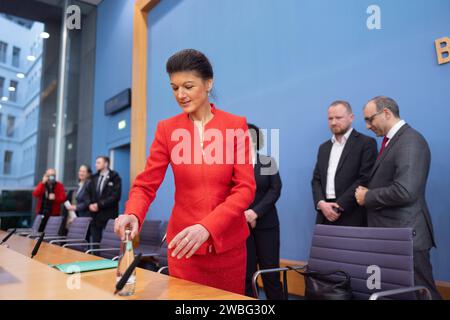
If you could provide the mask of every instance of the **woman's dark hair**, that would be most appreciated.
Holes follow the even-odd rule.
[[[204,80],[208,80],[213,78],[213,69],[211,64],[206,56],[201,52],[194,49],[184,49],[172,55],[168,60],[166,66],[166,70],[169,75],[178,72],[190,71],[195,72]]]
[[[253,141],[254,141],[256,137],[256,148],[258,152],[264,145],[264,136],[260,129],[255,125],[250,123],[248,123],[248,128]]]
[[[91,177],[92,173],[92,170],[90,166],[86,164],[82,164],[82,165],[79,166],[81,167],[85,167],[87,171],[87,172]]]

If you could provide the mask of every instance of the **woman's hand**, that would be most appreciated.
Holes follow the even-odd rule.
[[[186,228],[180,232],[173,238],[168,247],[170,249],[174,248],[174,249],[171,255],[173,257],[177,256],[178,259],[181,259],[185,254],[187,259],[191,257],[205,241],[209,238],[210,234],[208,230],[200,224],[196,224]]]
[[[246,221],[251,224],[252,224],[255,222],[256,225],[256,220],[258,217],[257,213],[254,210],[250,209],[249,209],[244,212],[245,213]]]
[[[125,239],[125,232],[126,228],[131,230],[131,235],[130,233],[131,241],[138,234],[139,230],[139,222],[136,216],[132,215],[126,215],[124,214],[115,219],[114,232],[118,235],[119,235],[123,242]]]

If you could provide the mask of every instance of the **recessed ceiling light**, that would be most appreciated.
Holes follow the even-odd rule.
[[[27,58],[27,60],[32,62],[36,60],[36,57],[32,55],[28,55]]]
[[[8,97],[4,96],[1,98],[1,101],[5,101],[4,102],[8,101]]]
[[[17,73],[17,75],[16,76],[21,79],[25,78],[25,74],[21,73]]]
[[[12,92],[16,91],[16,88],[14,87],[10,87],[9,86],[8,91]]]
[[[50,34],[46,32],[42,32],[40,35],[40,37],[44,39],[48,39],[50,36]]]

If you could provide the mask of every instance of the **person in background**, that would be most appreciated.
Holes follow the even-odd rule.
[[[92,172],[91,168],[87,165],[84,164],[79,167],[78,176],[78,185],[77,189],[69,194],[68,199],[71,203],[71,207],[67,209],[74,211],[78,217],[91,217],[91,213],[89,211],[89,204],[85,195],[86,193],[87,187],[90,182],[90,177],[91,179]]]
[[[400,111],[397,103],[391,98],[384,96],[379,96],[370,100],[366,105],[363,111],[367,129],[373,131],[377,137],[383,137],[382,145],[367,186],[360,186],[356,189],[355,197],[358,204],[367,208],[368,227],[393,228],[411,228],[413,237],[414,282],[416,286],[426,286],[430,291],[433,299],[442,299],[434,281],[430,256],[430,251],[432,247],[436,246],[435,242],[432,222],[426,199],[426,188],[431,160],[431,153],[427,142],[423,136],[400,118]]]
[[[331,103],[328,109],[328,124],[333,136],[319,147],[317,159],[311,183],[314,205],[317,211],[316,224],[322,224],[367,227],[367,221],[365,209],[358,206],[354,197],[354,192],[359,185],[367,185],[371,171],[377,156],[377,147],[375,139],[362,134],[351,127],[354,117],[350,104],[342,100],[338,100]]]
[[[256,184],[256,193],[254,201],[245,212],[246,219],[250,228],[250,235],[247,239],[247,263],[246,286],[246,295],[254,297],[252,289],[252,278],[257,269],[258,265],[260,269],[279,268],[280,234],[279,221],[277,211],[275,204],[280,196],[282,184],[279,172],[274,158],[257,153],[264,146],[263,135],[259,128],[252,124],[248,124],[252,145],[252,160]],[[262,274],[262,279],[267,299],[278,300],[283,299],[283,291],[278,273]],[[264,169],[268,169],[266,173]]]
[[[56,172],[54,168],[49,168],[44,175],[41,182],[37,185],[32,194],[37,200],[36,213],[44,216],[42,220],[41,224],[39,228],[39,232],[42,232],[44,229],[50,216],[59,216],[61,213],[61,204],[66,200],[66,196],[63,184],[56,180]]]
[[[87,184],[85,195],[89,210],[93,219],[90,230],[93,242],[101,242],[103,231],[109,219],[113,219],[118,217],[119,209],[119,203],[121,196],[121,179],[118,173],[109,168],[110,160],[107,156],[99,156],[96,159],[95,167],[96,166],[97,173],[92,176],[91,182]]]

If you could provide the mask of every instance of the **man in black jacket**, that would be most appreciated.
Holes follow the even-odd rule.
[[[109,219],[115,219],[119,213],[119,203],[121,196],[121,179],[117,172],[109,169],[110,159],[105,156],[99,156],[96,160],[96,167],[97,173],[92,177],[91,181],[86,188],[86,193],[87,201],[89,204],[89,210],[92,214],[93,220],[90,231],[93,238],[93,242],[100,242],[101,240],[103,231]]]
[[[349,226],[367,226],[367,221],[365,209],[358,206],[354,197],[355,190],[360,185],[366,186],[368,182],[372,168],[376,160],[377,154],[376,140],[358,132],[351,127],[354,117],[350,104],[345,101],[334,101],[328,109],[328,124],[333,135],[331,139],[327,141],[320,146],[312,181],[312,188],[314,203],[317,213],[316,223]]]

